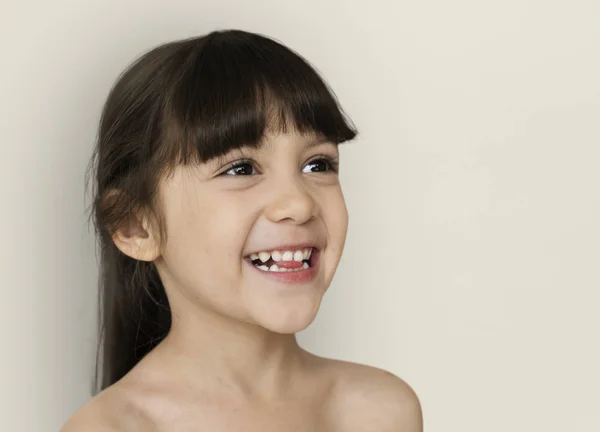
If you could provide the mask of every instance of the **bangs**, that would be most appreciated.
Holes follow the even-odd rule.
[[[353,139],[358,134],[351,122],[344,114],[333,92],[315,70],[300,56],[280,43],[261,35],[233,30],[213,32],[201,39],[191,39],[183,42],[177,67],[175,84],[166,104],[166,115],[168,138],[175,146],[172,161],[176,164],[186,164],[190,162],[204,162],[223,155],[233,149],[244,147],[259,147],[267,133],[285,133],[289,131],[315,135],[337,144]]]

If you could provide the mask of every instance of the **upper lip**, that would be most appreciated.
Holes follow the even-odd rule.
[[[247,256],[254,254],[258,254],[259,252],[280,251],[291,251],[302,250],[312,248],[319,250],[320,248],[314,243],[298,243],[294,244],[289,244],[279,245],[272,247],[268,247],[257,250],[246,255]]]

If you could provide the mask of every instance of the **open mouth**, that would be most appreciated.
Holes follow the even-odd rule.
[[[314,255],[317,251],[315,247],[301,248],[303,249],[280,251],[276,250],[272,251],[266,251],[253,254],[246,257],[257,269],[267,272],[278,272],[282,273],[289,272],[299,272],[311,268],[313,263]]]

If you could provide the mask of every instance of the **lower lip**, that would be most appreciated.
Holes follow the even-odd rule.
[[[295,271],[280,272],[276,271],[263,271],[254,266],[248,257],[244,260],[256,271],[269,278],[281,283],[292,284],[309,282],[314,279],[318,271],[320,260],[320,252],[316,250],[313,250],[310,261],[311,261],[311,266],[306,269]]]

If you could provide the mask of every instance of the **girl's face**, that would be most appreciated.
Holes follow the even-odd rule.
[[[345,241],[348,223],[348,215],[337,173],[338,149],[336,144],[316,139],[313,135],[288,134],[268,135],[261,149],[246,148],[232,151],[223,158],[194,166],[179,166],[172,175],[160,184],[159,195],[168,235],[166,245],[155,262],[165,286],[173,312],[185,317],[196,308],[264,327],[277,333],[292,333],[302,330],[312,322],[339,263]]]

